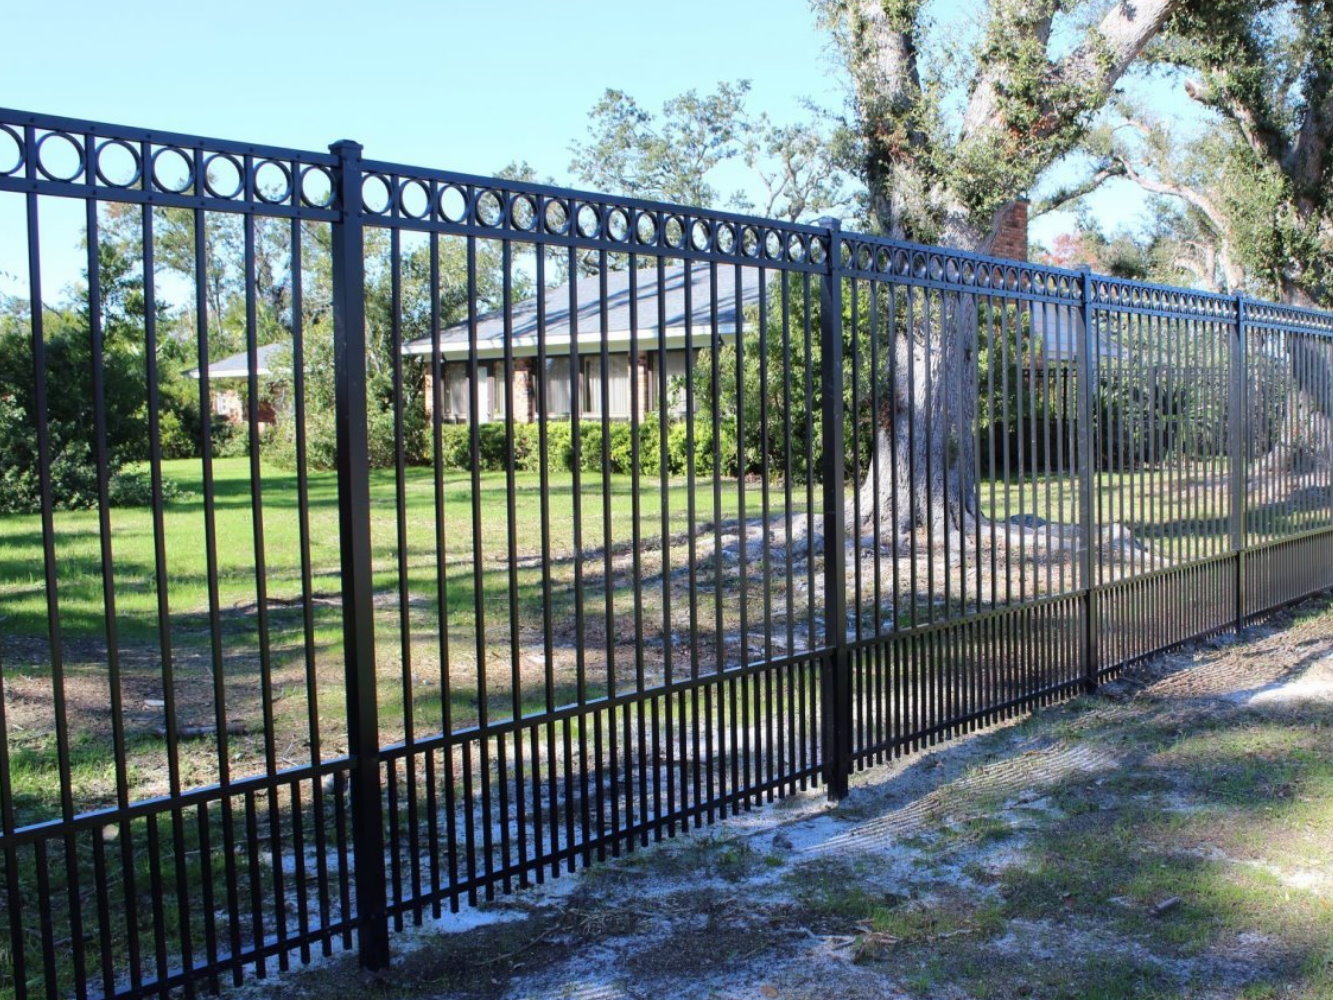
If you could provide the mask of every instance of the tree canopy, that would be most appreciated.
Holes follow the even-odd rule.
[[[1000,212],[1010,200],[1025,194],[1052,163],[1076,147],[1124,74],[1182,5],[1182,0],[1102,3],[1059,0],[993,0],[977,6],[973,44],[960,47],[923,0],[817,0],[816,7],[841,50],[853,90],[853,119],[850,124],[859,171],[870,191],[871,220],[888,236],[975,250],[988,250],[996,235]]]
[[[1145,64],[1155,70],[1159,87],[1171,87],[1187,97],[1194,120],[1177,121],[1142,102],[1117,101],[1105,122],[1082,140],[1092,168],[1081,182],[1053,197],[1052,203],[1079,198],[1114,178],[1124,178],[1154,196],[1153,210],[1170,224],[1148,237],[1169,246],[1165,278],[1183,272],[1190,283],[1215,291],[1240,291],[1302,305],[1331,305],[1330,264],[1333,260],[1333,207],[1330,203],[1330,145],[1333,141],[1333,11],[1327,3],[1284,0],[1227,0],[1218,4],[1191,0],[1172,15],[1159,39],[1144,52]]]

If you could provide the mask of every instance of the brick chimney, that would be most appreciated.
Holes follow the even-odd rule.
[[[1028,260],[1028,221],[1029,199],[1022,197],[1009,202],[999,210],[996,228],[997,234],[992,250],[992,255],[1023,261]]]

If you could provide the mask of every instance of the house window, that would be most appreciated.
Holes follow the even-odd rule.
[[[686,394],[683,382],[688,373],[687,351],[682,349],[666,351],[664,357],[667,386],[667,413],[673,416],[683,416],[686,412]]]
[[[470,419],[471,403],[469,389],[469,365],[465,362],[449,362],[444,365],[444,409],[442,421],[465,422]],[[478,370],[479,395],[477,402],[480,423],[488,422],[491,418],[492,379],[486,365],[479,365]]]
[[[564,417],[569,415],[571,410],[570,361],[567,357],[547,358],[544,376],[544,390],[547,414],[551,417]]]
[[[606,396],[609,407],[607,415],[612,418],[629,418],[629,360],[626,354],[613,354],[608,356],[607,371],[609,377]],[[601,416],[603,403],[602,360],[599,355],[582,358],[583,372],[583,394],[584,412],[592,416]]]

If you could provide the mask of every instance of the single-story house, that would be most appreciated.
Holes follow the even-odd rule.
[[[235,424],[243,423],[247,418],[245,403],[240,390],[225,384],[249,378],[249,352],[242,351],[210,363],[208,367],[212,412]],[[257,374],[261,377],[270,376],[276,356],[286,345],[275,343],[257,347]],[[261,432],[277,418],[273,400],[264,399],[259,402],[256,414]],[[191,368],[184,375],[197,380],[202,376],[199,368]]]
[[[600,418],[603,398],[601,345],[605,342],[608,358],[608,417],[629,418],[632,380],[637,384],[640,415],[657,411],[660,371],[672,379],[688,372],[687,331],[694,351],[712,344],[714,324],[722,342],[733,342],[747,307],[758,303],[763,292],[759,268],[741,268],[738,301],[736,268],[718,267],[715,285],[708,265],[694,265],[688,283],[683,265],[666,268],[660,288],[656,266],[634,271],[635,291],[631,296],[631,271],[608,271],[604,298],[600,273],[580,278],[572,285],[576,311],[571,314],[571,284],[549,288],[541,299],[534,297],[513,303],[510,310],[514,420],[534,422],[540,397],[536,380],[540,329],[544,331],[545,369],[542,373],[548,417],[569,416],[577,386],[580,415]],[[470,327],[475,323],[479,413],[481,422],[504,418],[506,316],[497,310],[441,330],[439,344],[444,384],[442,421],[466,422],[470,411]],[[403,353],[431,358],[436,340],[425,336],[405,343]],[[683,399],[668,400],[668,412],[683,413]],[[576,346],[580,378],[571,378],[572,352]],[[435,400],[427,368],[427,407]],[[544,310],[544,323],[539,329],[539,303]],[[632,346],[632,326],[638,342]]]

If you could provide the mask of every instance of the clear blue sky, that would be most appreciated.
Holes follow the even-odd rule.
[[[19,109],[320,150],[339,138],[356,139],[372,157],[485,174],[524,158],[545,174],[565,179],[570,140],[585,136],[588,109],[609,85],[628,91],[650,108],[687,88],[710,89],[720,80],[752,79],[752,106],[781,121],[798,119],[803,96],[834,107],[843,101],[825,36],[804,0],[672,0],[668,3],[556,0],[323,2],[319,4],[248,0],[211,4],[133,0],[121,2],[0,0],[0,18],[7,41],[0,65],[0,103]]]
[[[552,0],[324,2],[316,5],[252,0],[207,4],[138,0],[93,3],[88,0],[0,0],[0,19],[8,43],[0,67],[0,104],[24,110],[317,150],[342,137],[358,140],[374,158],[487,174],[514,160],[527,160],[543,175],[568,183],[569,144],[586,135],[588,110],[607,86],[627,90],[649,109],[686,89],[710,90],[719,80],[751,79],[750,107],[784,123],[802,118],[804,98],[832,110],[844,106],[845,90],[835,55],[805,0],[673,0],[669,3]],[[1143,202],[1132,187],[1124,184],[1094,200],[1093,209],[1112,228],[1131,219]],[[963,26],[972,0],[937,0],[937,18]],[[1034,226],[1034,236],[1044,239],[1072,226],[1067,218],[1048,218]],[[729,177],[717,187],[733,190]]]

